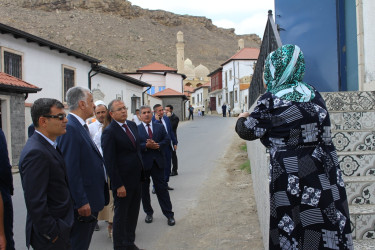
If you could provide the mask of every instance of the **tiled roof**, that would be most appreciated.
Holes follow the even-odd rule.
[[[142,67],[137,70],[137,72],[144,71],[152,71],[156,72],[165,71],[170,71],[177,72],[177,70],[173,68],[167,66],[163,64],[156,62],[155,62],[148,65]]]
[[[181,96],[185,95],[181,93],[172,89],[168,88],[164,90],[156,93],[151,96],[157,97],[162,96]]]
[[[240,90],[244,90],[249,88],[250,87],[250,83],[241,83],[240,86]]]
[[[209,82],[206,83],[201,86],[205,87],[207,86],[210,87],[211,85],[211,83]]]
[[[41,90],[41,89],[36,86],[19,79],[15,77],[2,72],[0,72],[0,90],[5,90],[17,92],[28,93],[35,93]]]
[[[184,86],[184,92],[194,92],[194,87],[188,86]]]
[[[221,65],[222,66],[229,62],[229,61],[234,60],[257,60],[259,56],[260,50],[261,49],[255,48],[244,48],[242,49],[234,55]]]
[[[64,53],[70,56],[75,56],[73,57],[79,58],[90,63],[99,63],[102,61],[101,60],[94,58],[76,51],[70,49],[61,45],[52,42],[41,38],[31,34],[6,25],[2,23],[0,23],[0,33],[3,34],[10,34],[14,36],[16,39],[21,38],[25,39],[28,43],[32,42],[36,43],[40,46],[42,47],[46,46],[50,49],[59,51],[59,53]]]

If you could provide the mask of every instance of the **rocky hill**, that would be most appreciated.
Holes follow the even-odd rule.
[[[149,10],[138,7],[125,0],[0,0],[0,22],[62,45],[72,49],[102,60],[104,65],[119,72],[134,71],[138,68],[156,61],[172,67],[176,68],[176,35],[178,31],[184,32],[185,50],[185,58],[190,58],[195,65],[202,63],[212,71],[236,52],[239,38],[245,39],[245,47],[259,47],[261,40],[256,34],[242,35],[236,35],[234,29],[223,29],[213,25],[211,20],[206,18],[187,15],[179,15],[160,10]]]

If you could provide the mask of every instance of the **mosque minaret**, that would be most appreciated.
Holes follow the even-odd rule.
[[[183,36],[183,32],[179,31],[177,34],[177,41],[176,45],[177,53],[177,72],[183,74],[184,72],[184,60],[185,62],[184,55],[184,45],[185,47]]]

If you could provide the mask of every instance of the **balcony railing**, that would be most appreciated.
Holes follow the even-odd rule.
[[[261,43],[260,53],[256,64],[255,69],[249,89],[249,100],[248,107],[249,109],[258,98],[265,90],[263,86],[263,76],[264,64],[265,60],[269,53],[273,51],[282,46],[281,40],[275,23],[273,19],[273,15],[271,9],[268,12],[268,19],[263,37],[262,44]]]

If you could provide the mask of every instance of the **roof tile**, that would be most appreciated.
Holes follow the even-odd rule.
[[[148,65],[142,67],[137,70],[137,72],[142,71],[173,71],[177,72],[177,70],[173,68],[167,66],[163,64],[156,62],[155,62]]]
[[[33,85],[15,77],[10,75],[3,72],[0,72],[0,86],[2,85],[16,87],[31,89],[39,90],[41,89],[34,85]]]

